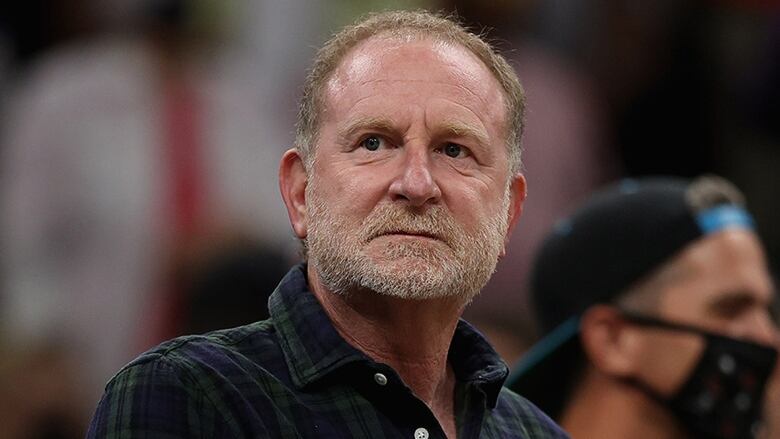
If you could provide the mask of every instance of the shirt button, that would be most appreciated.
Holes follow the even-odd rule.
[[[417,428],[414,433],[414,438],[417,439],[427,439],[429,438],[429,434],[426,428]]]
[[[386,385],[388,381],[385,375],[381,373],[375,373],[374,375],[374,379],[377,384],[381,386],[385,386]]]

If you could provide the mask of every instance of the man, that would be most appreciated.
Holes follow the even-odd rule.
[[[626,181],[599,192],[569,218],[560,222],[543,244],[532,270],[532,298],[542,333],[548,334],[523,358],[510,379],[510,387],[529,398],[552,416],[575,438],[748,438],[760,433],[761,404],[775,365],[777,330],[769,315],[774,292],[761,245],[736,187],[717,177],[702,177],[691,182],[661,177]]]
[[[90,428],[89,437],[142,436],[191,437],[476,437],[567,437],[550,420],[526,401],[501,386],[509,370],[485,340],[458,315],[490,277],[525,198],[525,181],[520,172],[519,141],[522,128],[523,92],[512,70],[485,42],[450,21],[427,13],[393,12],[374,15],[338,33],[319,51],[306,85],[300,111],[296,147],[285,154],[280,165],[280,186],[294,232],[304,242],[309,262],[290,271],[269,300],[271,319],[244,327],[166,343],[129,364],[109,384]]]

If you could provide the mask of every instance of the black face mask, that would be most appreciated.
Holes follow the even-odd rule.
[[[670,397],[662,396],[641,382],[635,384],[674,413],[680,423],[696,438],[719,439],[747,439],[754,438],[761,425],[763,398],[767,381],[774,368],[778,352],[771,347],[719,335],[690,326],[668,322],[651,317],[624,312],[623,317],[636,324],[701,335],[706,340],[706,346],[697,364],[681,387]]]

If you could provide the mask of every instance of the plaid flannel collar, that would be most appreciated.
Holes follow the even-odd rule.
[[[319,302],[309,289],[306,274],[306,264],[299,264],[286,275],[269,299],[269,312],[278,332],[281,347],[294,384],[301,388],[316,382],[349,365],[362,363],[370,367],[376,367],[377,363],[344,340],[338,333]],[[508,374],[508,367],[481,334],[461,318],[457,325],[448,356],[458,381],[478,386],[485,393],[489,407],[494,408],[504,381]]]

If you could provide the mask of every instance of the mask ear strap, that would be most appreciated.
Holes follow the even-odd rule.
[[[691,325],[663,320],[655,317],[635,312],[622,309],[618,309],[621,315],[628,322],[642,326],[653,328],[663,329],[700,335],[705,336],[716,336],[718,335],[692,325]]]

